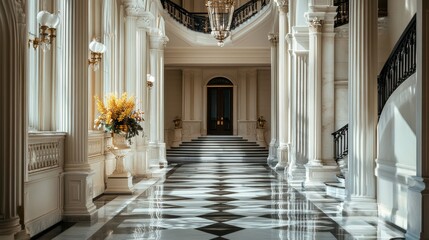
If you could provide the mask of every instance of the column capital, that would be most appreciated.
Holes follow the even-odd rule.
[[[275,2],[277,6],[279,11],[285,13],[289,12],[288,11],[288,1],[286,0],[275,0]]]
[[[125,12],[127,17],[137,17],[141,16],[144,10],[144,8],[139,2],[141,1],[133,0],[122,0],[122,4],[123,4],[125,8]]]
[[[268,39],[271,43],[273,45],[277,45],[278,43],[278,33],[269,33],[268,35]]]
[[[137,21],[137,25],[139,28],[150,29],[151,26],[154,19],[155,19],[152,13],[148,12],[144,12],[138,17]]]
[[[315,18],[309,19],[309,27],[311,32],[321,32],[323,27],[323,20],[322,20],[317,17],[313,17]]]
[[[156,49],[163,50],[168,42],[169,41],[168,37],[160,34],[150,34],[150,49]]]

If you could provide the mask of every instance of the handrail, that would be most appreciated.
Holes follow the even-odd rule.
[[[349,0],[334,0],[333,6],[337,6],[337,14],[334,21],[334,27],[338,27],[349,23]],[[386,17],[387,15],[387,0],[379,0],[378,3],[378,17]]]
[[[161,0],[163,7],[169,14],[169,15],[189,29],[197,32],[206,33],[211,33],[209,18],[207,13],[193,12],[189,12],[183,8],[179,5],[175,3],[170,0]],[[269,4],[270,0],[251,0],[240,7],[235,10],[233,14],[233,19],[231,25],[231,30],[236,28],[245,22],[260,11],[264,7]]]
[[[233,30],[256,14],[265,6],[271,1],[269,0],[250,0],[235,10],[233,14],[233,20],[231,26],[231,30]]]
[[[335,161],[337,162],[341,159],[348,155],[348,124],[347,124],[341,128],[330,135],[332,135],[334,139],[334,147]]]
[[[410,21],[394,48],[381,71],[378,77],[378,115],[380,116],[384,106],[389,98],[399,85],[416,72],[416,14]]]
[[[166,9],[171,17],[191,30],[204,33],[211,33],[209,18],[207,13],[193,13],[189,12],[185,9],[170,0],[161,0],[164,9]]]

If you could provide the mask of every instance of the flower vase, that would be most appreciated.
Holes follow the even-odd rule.
[[[116,165],[115,169],[112,174],[108,176],[107,182],[107,186],[105,194],[132,194],[134,191],[132,181],[132,177],[130,173],[125,169],[124,164],[124,159],[130,150],[130,146],[127,139],[126,140],[125,135],[119,134],[112,134],[112,146],[108,148],[111,153],[115,156],[116,161]]]

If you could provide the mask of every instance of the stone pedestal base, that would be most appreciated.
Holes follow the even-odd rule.
[[[302,166],[298,167],[294,167],[291,169],[288,168],[284,170],[285,174],[287,177],[289,185],[294,186],[302,186],[306,179],[306,171],[304,167]]]
[[[266,148],[267,146],[267,144],[266,144],[264,135],[265,129],[261,128],[257,128],[256,131],[256,141],[259,146]]]
[[[179,146],[182,142],[182,128],[177,128],[175,129],[174,130],[174,138],[171,145],[173,147],[179,147]]]
[[[119,174],[115,174],[115,173],[109,176],[107,180],[107,187],[104,193],[105,194],[133,194],[134,190],[134,188],[132,182],[132,178],[131,173],[127,172],[125,173]]]
[[[429,178],[425,178],[414,176],[408,178],[407,207],[407,226],[406,239],[410,239],[414,240],[421,239],[428,239],[429,234],[427,228],[427,224],[425,221],[429,213],[429,208],[426,206],[429,206],[429,194],[427,186],[429,186]]]
[[[280,145],[277,150],[278,163],[277,164],[275,167],[276,170],[283,170],[288,167],[288,146],[286,145]]]
[[[351,200],[347,200],[343,203],[340,206],[343,213],[343,215],[350,216],[378,216],[378,210],[377,203],[376,199],[368,198],[364,198],[352,197]]]
[[[168,163],[166,159],[166,144],[164,143],[159,143],[159,164],[160,168],[164,168],[167,167]]]
[[[329,166],[323,165],[321,166],[305,165],[306,175],[305,185],[319,185],[329,181],[329,182],[336,181],[336,174],[338,174],[339,170],[337,166]]]
[[[272,167],[274,167],[277,163],[278,162],[277,155],[277,151],[278,145],[277,147],[276,141],[272,140],[269,146],[269,155],[267,159],[267,164]]]
[[[64,174],[64,187],[65,191],[64,196],[64,204],[63,221],[68,222],[95,222],[98,218],[98,213],[96,208],[92,201],[93,197],[93,178],[94,172],[80,171],[66,171]]]

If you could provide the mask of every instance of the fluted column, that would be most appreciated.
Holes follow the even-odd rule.
[[[136,90],[137,108],[141,110],[145,113],[144,115],[145,121],[142,122],[143,132],[144,136],[138,136],[136,139],[136,148],[137,152],[134,161],[135,170],[135,174],[141,176],[150,176],[149,164],[148,157],[148,146],[148,137],[150,131],[149,126],[150,115],[148,105],[149,101],[148,97],[147,74],[148,59],[147,38],[147,32],[150,26],[149,25],[150,21],[146,21],[150,18],[148,13],[144,13],[137,20],[137,44],[136,48],[137,50],[136,73],[137,73],[136,80]]]
[[[60,130],[68,133],[65,143],[65,168],[64,179],[65,183],[64,210],[64,221],[93,221],[97,216],[97,211],[92,201],[93,193],[93,173],[88,162],[88,129],[87,125],[88,113],[88,47],[89,39],[88,28],[89,20],[88,1],[84,0],[65,0],[60,11],[63,15],[62,22],[60,26],[64,35],[62,36],[64,49],[64,53],[60,59],[63,71],[63,79],[64,85],[62,96],[64,103],[62,107],[62,120],[60,124]]]
[[[278,91],[277,93],[278,85],[278,81],[277,77],[278,73],[278,34],[272,33],[268,34],[268,39],[271,44],[271,121],[270,125],[271,129],[271,140],[269,146],[269,155],[267,161],[267,165],[272,165],[277,163],[277,158],[278,138],[277,127],[278,123],[277,120],[278,110],[277,106],[278,102]]]
[[[349,70],[349,160],[349,171],[346,177],[346,185],[348,194],[345,209],[349,212],[360,209],[369,210],[376,210],[376,205],[375,196],[376,192],[374,170],[374,160],[376,156],[376,149],[377,145],[376,140],[377,114],[377,41],[377,1],[369,0],[350,0],[350,15]]]
[[[124,73],[125,77],[125,88],[128,93],[136,97],[137,92],[136,85],[137,80],[136,75],[136,68],[137,52],[136,54],[137,46],[136,40],[137,30],[137,19],[141,14],[142,10],[137,4],[136,0],[123,0],[125,11],[125,45],[124,43],[125,51],[125,69]]]
[[[321,93],[322,89],[322,21],[316,17],[310,20],[309,47],[309,83],[308,88],[309,106],[308,104],[309,112],[309,126],[308,130],[309,134],[308,155],[309,159],[308,166],[321,166],[322,152],[322,138],[321,134],[322,128],[322,111],[321,107],[322,101],[322,97]]]
[[[416,76],[417,80],[416,89],[416,103],[417,107],[416,126],[417,150],[416,169],[416,176],[409,177],[408,181],[407,212],[407,228],[406,239],[410,239],[414,240],[421,239],[429,239],[429,173],[429,142],[429,95],[427,94],[429,90],[429,71],[427,67],[429,64],[429,1],[417,0],[417,13],[416,40],[417,44],[416,67]]]
[[[275,168],[278,169],[284,169],[288,164],[289,140],[289,130],[290,104],[289,99],[290,97],[288,71],[289,70],[288,53],[288,47],[286,39],[286,35],[288,32],[288,22],[287,15],[288,9],[287,0],[275,0],[279,11],[279,56],[278,79],[279,83],[278,88],[278,121],[279,145],[277,150],[277,154],[278,162]]]
[[[150,65],[151,73],[155,78],[154,86],[151,92],[151,135],[154,134],[155,136],[151,136],[151,140],[150,145],[152,145],[152,149],[156,148],[158,150],[151,153],[152,157],[155,158],[160,166],[167,166],[166,153],[166,146],[164,140],[164,48],[168,41],[167,37],[162,35],[158,33],[151,33],[150,38]],[[157,125],[152,127],[152,124]]]
[[[308,117],[307,106],[308,68],[308,50],[294,50],[293,66],[294,68],[293,88],[294,98],[292,112],[292,123],[294,127],[292,129],[292,140],[293,146],[291,150],[291,162],[287,170],[287,174],[289,183],[293,183],[295,181],[298,183],[302,182],[305,178],[305,173],[304,164],[307,163],[308,149]]]
[[[27,84],[26,69],[27,31],[24,1],[15,1],[8,0],[0,2],[0,31],[3,35],[0,39],[0,43],[2,54],[0,54],[0,110],[2,114],[0,121],[2,128],[0,148],[0,239],[14,239],[13,236],[21,230],[20,219],[24,216],[19,216],[18,209],[23,206],[22,198],[24,165],[27,151],[27,129],[28,125],[27,116]]]

